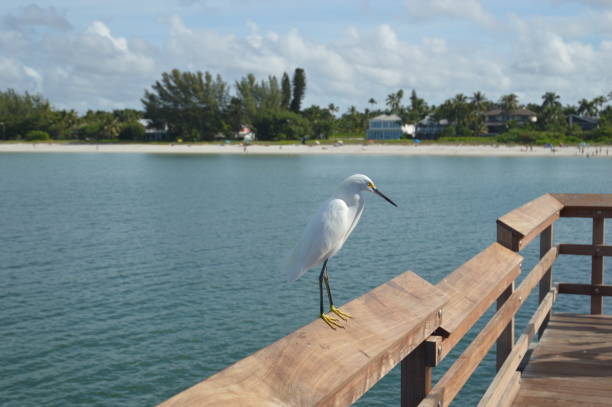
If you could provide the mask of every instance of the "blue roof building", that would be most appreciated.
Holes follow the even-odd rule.
[[[400,139],[402,133],[400,116],[395,115],[380,115],[369,120],[369,126],[367,130],[367,139]]]

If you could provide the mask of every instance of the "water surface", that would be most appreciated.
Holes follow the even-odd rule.
[[[397,209],[373,195],[367,196],[365,215],[339,255],[328,264],[337,304],[345,303],[410,268],[433,284],[495,240],[495,218],[546,192],[612,193],[612,159],[542,158],[327,156],[203,156],[137,154],[0,154],[0,404],[8,406],[66,405],[141,406],[156,404],[313,320],[318,314],[318,271],[311,271],[297,282],[289,285],[279,273],[279,264],[300,236],[307,219],[343,178],[358,171],[367,174],[399,205]],[[357,404],[365,406],[383,406],[399,404],[399,374],[396,368]],[[489,381],[494,368],[493,355],[488,357],[456,401],[456,405],[472,405]],[[590,260],[582,258],[560,259],[554,280],[585,281],[590,275]],[[555,232],[564,242],[585,243],[592,239],[589,220],[561,220]],[[558,301],[559,309],[588,310],[588,299],[575,296]],[[537,242],[523,254],[536,257]],[[610,221],[605,228],[610,242]],[[520,315],[518,331],[526,316]]]

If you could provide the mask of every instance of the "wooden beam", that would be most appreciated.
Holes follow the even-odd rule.
[[[604,277],[603,273],[604,269],[604,258],[599,254],[594,254],[592,257],[592,272],[591,285],[602,285],[604,282]],[[593,246],[603,245],[604,241],[604,218],[600,216],[593,218],[593,223],[592,238]],[[603,299],[601,295],[591,295],[591,314],[603,314]]]
[[[521,382],[521,376],[520,372],[514,372],[511,378],[510,382],[504,391],[499,404],[495,407],[507,407],[512,406],[515,399],[519,391]]]
[[[504,291],[520,275],[520,267],[523,257],[495,242],[469,260],[435,286],[446,294],[449,300],[444,309],[441,327],[448,335],[444,337],[435,336],[428,340],[428,346],[435,350],[435,353],[429,352],[430,356],[435,354],[435,358],[428,360],[428,365],[434,366],[446,356]]]
[[[425,342],[423,342],[401,362],[401,407],[416,407],[431,390],[432,368],[426,365],[427,353],[427,348]]]
[[[600,244],[595,245],[581,244],[559,244],[559,250],[560,254],[576,255],[595,256],[599,256],[608,257],[612,256],[612,246],[608,245]]]
[[[600,216],[606,218],[612,218],[612,194],[550,194],[556,199],[563,204],[563,208],[561,212],[561,217],[582,217],[591,218],[595,216]]]
[[[545,229],[560,217],[560,213],[563,208],[562,204],[550,194],[546,194],[504,215],[497,220],[498,230],[498,241],[514,251],[521,250],[541,233]],[[513,240],[508,240],[510,235],[519,240],[515,243]],[[508,246],[509,242],[513,246]]]
[[[504,392],[511,382],[521,361],[525,356],[528,350],[530,342],[543,324],[549,314],[555,299],[555,290],[553,287],[547,294],[542,301],[527,325],[523,330],[512,351],[508,356],[504,363],[478,404],[478,407],[489,407],[498,406],[504,396]]]
[[[532,289],[536,286],[546,272],[551,266],[557,257],[558,251],[556,247],[552,247],[547,253],[525,278],[517,289],[491,319],[437,383],[426,398],[422,401],[419,407],[444,407],[449,405],[484,357],[485,357],[489,349],[527,298]]]
[[[514,317],[510,319],[507,325],[498,338],[496,342],[496,369],[499,370],[512,350],[514,343]],[[496,305],[498,312],[504,304],[514,291],[514,280],[497,300]]]
[[[565,294],[586,295],[591,296],[595,295],[602,296],[612,296],[612,285],[595,285],[585,284],[563,283],[557,283],[558,291],[559,294]]]
[[[540,259],[544,256],[553,245],[553,223],[548,228],[544,229],[540,235]],[[550,290],[552,286],[552,267],[546,272],[539,285],[539,303],[541,303]],[[538,334],[540,338],[546,326],[550,316],[550,313],[546,317]]]
[[[214,406],[351,405],[382,377],[422,343],[440,325],[439,312],[447,302],[446,294],[412,272],[406,272],[341,307],[353,316],[344,329],[331,330],[320,318],[298,330],[162,403],[162,407],[193,406]]]

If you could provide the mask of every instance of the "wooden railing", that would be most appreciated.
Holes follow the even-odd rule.
[[[602,296],[612,295],[612,286],[603,284],[603,257],[612,255],[612,246],[604,246],[604,219],[612,217],[612,194],[546,194],[497,219],[497,241],[462,265],[435,286],[409,271],[343,306],[346,311],[357,316],[346,329],[333,331],[317,320],[164,402],[161,406],[284,406],[351,405],[397,364],[401,364],[401,406],[448,406],[495,342],[498,372],[478,406],[508,405],[518,390],[520,375],[516,368],[525,356],[532,339],[544,329],[557,295],[561,293],[589,295],[591,300],[591,314],[603,313]],[[592,257],[591,284],[552,283],[552,265],[559,254],[586,255]],[[593,219],[593,244],[553,244],[553,223],[561,217],[587,217]],[[432,369],[445,358],[495,301],[497,311],[432,388]],[[536,285],[539,285],[539,306],[518,339],[514,340],[514,317]],[[518,252],[540,236],[540,260],[515,289],[515,281],[521,272],[523,258]]]

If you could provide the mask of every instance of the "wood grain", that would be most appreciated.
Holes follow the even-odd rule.
[[[516,251],[522,249],[541,233],[545,229],[558,219],[563,208],[563,204],[549,194],[545,194],[510,212],[504,215],[497,220],[498,230],[498,241],[511,249]],[[507,245],[511,243],[503,238],[509,233],[518,238],[518,247],[513,247]],[[499,229],[505,230],[507,232],[500,232]]]
[[[318,319],[261,350],[162,403],[162,407],[195,406],[346,406],[352,404],[392,368],[400,362],[439,326],[438,312],[447,302],[446,294],[412,272],[408,271],[379,287],[344,305],[342,309],[354,316],[344,329],[332,330],[322,320]]]
[[[523,373],[521,385],[513,406],[528,406],[532,407],[547,406],[611,406],[612,399],[612,316],[600,315],[553,314],[548,327]]]
[[[507,388],[511,386],[518,367],[528,350],[530,341],[534,338],[540,327],[546,319],[551,309],[555,299],[555,289],[552,289],[544,298],[517,341],[514,347],[480,401],[477,407],[491,407],[498,406],[506,396]]]
[[[527,298],[532,289],[536,286],[557,257],[558,250],[553,246],[540,261],[523,280],[514,293],[506,300],[504,304],[489,321],[476,337],[437,383],[429,394],[418,406],[423,407],[444,407],[449,405],[462,387],[485,356],[491,346],[496,340],[517,311]]]
[[[606,218],[612,218],[612,194],[550,194],[564,206],[561,212],[561,217],[585,217],[590,218],[596,216],[600,216]]]
[[[436,361],[441,361],[446,356],[471,328],[474,324],[520,274],[520,267],[523,257],[498,243],[494,243],[473,257],[436,285],[441,290],[446,294],[449,300],[444,309],[441,327],[449,336],[442,338],[432,338],[430,342],[433,349],[438,349]]]

